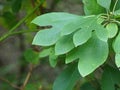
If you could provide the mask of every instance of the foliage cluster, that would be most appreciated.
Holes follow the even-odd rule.
[[[119,69],[120,65],[120,33],[119,29],[120,21],[120,0],[82,0],[84,4],[84,8],[85,16],[81,16],[67,13],[63,12],[55,12],[44,14],[35,18],[32,22],[33,23],[39,26],[52,26],[52,28],[47,28],[49,29],[39,31],[34,38],[32,45],[38,45],[51,49],[49,56],[50,59],[49,59],[51,66],[55,67],[59,59],[59,57],[64,56],[65,58],[65,64],[67,64],[67,67],[63,72],[56,80],[54,83],[53,90],[72,90],[72,89],[75,84],[80,78],[80,76],[83,77],[87,77],[92,79],[93,81],[97,79],[97,82],[100,84],[95,88],[90,90],[93,90],[116,90],[120,89],[120,79],[119,77],[120,73]],[[100,68],[102,76],[101,74],[100,80],[94,75],[96,75],[94,71],[99,71]],[[82,89],[85,90],[89,90],[89,86],[87,89]],[[76,70],[77,67],[78,73]],[[79,71],[80,74],[80,75],[78,74]],[[90,81],[86,81],[84,82],[88,82]],[[90,82],[92,82],[91,79]],[[115,60],[115,65],[114,63]]]
[[[1,36],[0,41],[1,42],[11,35],[14,35],[29,32],[34,32],[38,31],[37,33],[34,38],[32,43],[33,45],[42,46],[42,51],[38,52],[31,49],[26,50],[23,54],[24,60],[22,67],[27,66],[26,61],[31,64],[32,69],[38,65],[40,59],[45,57],[49,57],[49,62],[52,67],[56,67],[57,63],[62,62],[60,61],[65,61],[65,68],[61,74],[57,77],[53,85],[53,90],[110,90],[120,90],[120,70],[119,72],[120,64],[120,30],[119,32],[120,26],[120,0],[82,0],[84,5],[84,9],[85,15],[81,16],[64,12],[56,12],[46,13],[42,15],[38,16],[34,19],[35,16],[43,13],[42,11],[40,12],[36,11],[38,8],[42,10],[46,5],[46,2],[43,0],[34,0],[33,6],[37,6],[31,12],[31,5],[25,8],[23,8],[26,3],[30,3],[30,0],[5,0],[2,4],[3,6],[2,13],[0,12],[1,17],[0,18],[0,24],[4,27],[11,30]],[[6,82],[16,89],[23,90],[36,90],[41,89],[41,84],[37,80],[36,84],[28,82],[30,78],[31,74],[31,67],[28,73],[27,77],[22,76],[20,77],[24,77],[25,81],[21,80],[20,79],[19,83],[12,78],[13,82],[20,84],[24,84],[22,86],[18,87],[11,83],[7,80],[0,77],[0,79]],[[37,30],[35,25],[31,24],[27,25],[29,28],[29,30],[22,30],[14,31],[22,24],[26,21],[27,23],[31,22],[37,25]],[[18,22],[18,15],[21,9],[26,11],[27,16]],[[3,89],[11,89],[5,84],[0,85]],[[57,3],[61,0],[52,0]],[[42,31],[41,28],[46,28]],[[6,6],[3,4],[7,2]],[[39,27],[40,25],[40,30],[38,32]],[[9,28],[13,27],[12,29]]]

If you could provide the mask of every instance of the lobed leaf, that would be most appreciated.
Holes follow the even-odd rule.
[[[74,48],[73,40],[72,39],[72,35],[67,35],[69,36],[64,36],[62,37],[56,42],[55,47],[55,54],[58,55],[64,54],[68,52]]]
[[[94,21],[96,17],[93,15],[89,16],[84,16],[79,18],[79,19],[72,22],[64,26],[62,30],[61,31],[61,35],[63,36],[64,35],[68,35],[76,31],[81,29],[82,28],[86,27],[86,26],[90,27],[88,26]]]
[[[77,41],[79,41],[80,42],[81,41],[80,38],[83,39],[83,37],[84,37],[84,42],[81,43],[85,43],[91,37],[90,32],[94,31],[95,30],[96,34],[100,40],[102,40],[102,41],[107,41],[108,40],[108,32],[107,32],[107,29],[105,28],[102,25],[99,24],[101,21],[98,22],[98,20],[99,18],[96,16],[93,15],[92,16],[86,16],[70,23],[69,24],[65,25],[65,27],[64,26],[61,32],[62,35],[68,35],[75,32],[76,34],[78,33],[76,31],[80,32],[81,31],[81,35],[78,35],[79,38],[79,40],[77,39],[77,41],[75,40],[76,35],[73,36],[73,40],[75,45],[77,46],[81,44],[78,44],[78,42]],[[87,37],[84,36],[85,34]],[[76,45],[77,43],[78,45]],[[80,31],[77,31],[80,30]],[[85,32],[85,31],[87,31]],[[85,39],[85,38],[87,38]],[[102,20],[103,21],[103,20]],[[84,33],[84,34],[83,33]],[[83,34],[83,35],[82,35]],[[82,36],[81,35],[82,35]],[[87,35],[88,35],[88,36]],[[83,37],[82,36],[83,36]]]
[[[35,45],[45,46],[49,46],[55,44],[56,42],[60,37],[60,31],[55,28],[51,28],[51,29],[42,30],[37,33],[34,38],[32,44]]]
[[[35,45],[46,46],[50,46],[55,44],[56,42],[60,37],[60,32],[61,30],[64,26],[65,25],[69,23],[73,20],[75,20],[79,18],[79,16],[77,15],[75,15],[67,13],[60,12],[56,13],[55,12],[53,13],[49,13],[39,16],[32,21],[32,23],[36,24],[40,26],[43,26],[52,25],[53,27],[49,29],[47,29],[43,31],[39,31],[34,38],[33,42],[31,43]]]
[[[80,51],[78,47],[75,48],[68,53],[67,53],[65,61],[66,64],[72,62],[77,59],[79,58],[79,53]]]
[[[57,24],[63,25],[67,23],[72,21],[73,20],[77,18],[79,18],[79,16],[77,15],[67,13],[61,12],[51,12],[53,13],[49,13],[41,15],[35,18],[32,22],[33,23],[40,26],[50,26],[48,25],[56,26],[56,24],[59,25]]]
[[[97,68],[105,62],[107,58],[108,54],[108,46],[107,42],[108,38],[108,34],[107,29],[102,26],[101,23],[102,21],[103,23],[103,19],[99,20],[98,21],[99,17],[97,16],[92,15],[90,16],[82,16],[78,18],[78,16],[70,16],[70,18],[66,18],[66,19],[63,17],[62,19],[58,14],[56,19],[55,20],[51,20],[52,17],[52,19],[54,18],[50,15],[56,15],[56,13],[49,13],[51,14],[46,14],[40,17],[43,22],[39,22],[35,20],[36,24],[41,25],[52,25],[53,27],[53,28],[45,30],[46,31],[39,31],[35,37],[32,44],[44,46],[48,46],[55,45],[55,46],[54,50],[56,51],[49,56],[50,60],[50,64],[54,67],[55,66],[57,62],[56,61],[57,55],[67,54],[66,57],[66,63],[69,63],[77,59],[79,59],[78,68],[80,73],[83,77],[91,73]],[[49,21],[45,21],[43,20],[48,20],[44,18],[47,17],[51,19]],[[95,34],[91,35],[93,31],[93,33]],[[65,22],[66,20],[69,22]],[[62,14],[63,15],[61,12],[60,15]],[[75,18],[73,20],[73,17]],[[60,17],[61,19],[58,18]],[[64,18],[65,20],[64,22]],[[61,33],[61,37],[60,35]]]
[[[102,25],[94,23],[95,29],[96,34],[99,39],[105,42],[107,42],[108,38],[108,34],[107,29],[102,26]]]
[[[93,36],[88,42],[84,44],[79,47],[80,52],[79,53],[79,59],[78,68],[80,73],[83,77],[91,73],[106,61],[108,54],[108,46],[107,42],[102,41],[100,40],[95,36]]]
[[[88,28],[86,29],[84,28],[76,32],[73,36],[73,41],[76,47],[85,43],[86,43],[91,36],[91,32],[92,33]]]

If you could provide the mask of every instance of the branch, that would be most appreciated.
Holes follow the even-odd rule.
[[[0,77],[0,80],[6,83],[7,83],[12,87],[16,89],[18,89],[21,90],[19,89],[21,88],[16,85],[12,83],[8,80],[2,77]]]
[[[24,90],[24,89],[26,86],[28,82],[29,81],[32,74],[33,69],[33,65],[30,65],[29,70],[29,71],[23,84],[21,87],[19,87],[16,85],[12,83],[8,80],[2,77],[0,77],[0,80],[7,83],[12,87],[19,90]]]
[[[39,7],[43,4],[44,0],[41,0],[41,3],[40,3],[32,10],[30,14],[29,14],[24,18],[17,23],[13,28],[8,31],[9,32],[5,34],[0,38],[0,42],[4,40],[8,37],[9,37],[9,34],[10,36],[12,32],[16,30],[17,27],[21,25],[24,21],[30,17]]]
[[[118,0],[116,0],[115,4],[114,5],[112,13],[114,14],[114,12],[116,8],[116,6],[118,2]]]
[[[24,85],[22,85],[20,90],[24,90],[25,87],[30,79],[30,78],[32,74],[33,69],[33,65],[30,65],[29,70],[29,71],[23,84]]]

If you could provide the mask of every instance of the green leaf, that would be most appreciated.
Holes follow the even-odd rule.
[[[76,83],[80,78],[80,76],[78,72],[78,70],[75,63],[75,65],[73,65],[73,64],[69,66],[59,75],[55,81],[53,86],[53,90],[73,90],[73,88]]]
[[[39,31],[34,38],[34,39],[32,44],[36,45],[47,46],[54,45],[56,42],[60,37],[60,32],[61,30],[64,26],[65,25],[69,23],[74,20],[79,18],[79,16],[67,13],[63,13],[61,12],[55,13],[56,12],[52,13],[49,13],[39,16],[32,21],[32,23],[42,26],[52,25],[53,27],[54,28],[47,29],[43,31]]]
[[[55,48],[55,54],[58,55],[64,54],[68,52],[74,48],[73,40],[72,39],[72,35],[66,35],[68,36],[64,36],[59,39],[56,43]]]
[[[55,67],[57,63],[57,59],[58,57],[59,56],[55,55],[55,52],[53,48],[52,47],[49,57],[49,61],[51,66],[54,67]]]
[[[108,34],[107,29],[102,26],[103,25],[97,24],[94,23],[95,28],[96,30],[95,31],[98,38],[103,41],[107,42],[108,38]]]
[[[89,28],[92,22],[93,23],[94,22],[96,17],[93,15],[89,16],[81,16],[78,20],[74,20],[74,21],[64,26],[62,30],[61,31],[61,35],[68,35],[76,31],[82,29],[80,28],[84,28],[88,26]]]
[[[120,53],[117,53],[115,56],[115,62],[118,68],[120,68]]]
[[[77,59],[79,58],[79,53],[80,51],[78,47],[75,48],[68,53],[67,53],[65,61],[66,64],[72,62]]]
[[[113,43],[113,48],[116,53],[120,53],[120,32],[117,37],[116,37],[114,42]]]
[[[98,20],[99,18],[96,16],[92,15],[90,16],[86,16],[77,20],[70,23],[66,25],[65,24],[65,28],[64,26],[62,30],[61,29],[61,34],[64,35],[68,35],[78,30],[83,29],[89,31],[87,32],[93,32],[91,31],[95,30],[96,34],[100,40],[105,41],[109,40],[108,39],[108,33],[106,28],[104,28],[101,24],[97,24],[101,22],[98,22]],[[90,36],[90,33],[87,34],[86,32],[87,35],[90,37],[84,37],[87,38],[91,37]]]
[[[89,29],[89,28],[86,29],[84,28],[76,32],[73,36],[73,41],[76,47],[85,43],[86,43],[91,36],[91,32],[92,33]]]
[[[119,85],[120,85],[120,71],[109,66],[107,67],[105,67],[102,77],[102,90],[118,90],[116,86]]]
[[[118,31],[118,27],[117,24],[113,23],[109,23],[106,27],[106,30],[107,28],[109,38],[111,38],[115,37]]]
[[[97,3],[108,10],[110,9],[111,1],[112,0],[97,0]]]
[[[78,29],[80,29],[81,28],[85,30],[86,29],[89,31],[87,32],[94,30],[96,30],[96,33],[99,38],[100,39],[104,41],[107,41],[108,37],[107,38],[107,33],[106,29],[102,26],[103,25],[97,24],[97,17],[92,15],[93,16],[86,16],[79,19],[78,20],[74,19],[75,22],[72,22],[75,24],[71,25],[73,24],[69,22],[71,24],[66,24],[65,27],[58,24],[56,24],[53,28],[45,30],[46,31],[39,31],[34,38],[33,43],[33,44],[37,45],[46,46],[54,45],[60,37],[60,32],[63,27],[62,33],[61,31],[62,35],[67,35],[72,33]],[[88,34],[86,33],[89,37],[85,37],[86,39],[81,42],[84,43],[87,41],[88,38],[89,40],[90,34],[89,32]],[[70,50],[66,51],[63,53],[59,53],[62,54],[63,54],[67,52]],[[78,43],[77,43],[78,45],[80,44]],[[65,49],[67,50],[67,48]],[[74,27],[71,27],[72,26]]]
[[[33,23],[40,26],[46,26],[50,25],[55,26],[59,24],[59,25],[63,25],[69,22],[70,22],[75,19],[79,18],[79,16],[77,15],[67,13],[61,12],[51,12],[53,13],[49,13],[41,15],[34,19],[32,22]]]
[[[98,4],[97,5],[97,1],[95,0],[82,0],[84,5],[84,11],[86,15],[91,15],[92,14],[93,15],[100,14],[105,12],[104,8],[102,7]]]
[[[83,45],[80,46],[79,49],[80,50],[79,55],[79,59],[80,59],[78,64],[78,68],[80,73],[83,77],[86,76],[91,73],[106,61],[108,54],[108,46],[107,42],[102,41],[100,40],[95,36],[93,36],[88,42]]]
[[[27,62],[34,64],[38,64],[39,62],[39,53],[36,52],[31,49],[29,49],[24,52],[24,57]]]
[[[41,58],[48,56],[50,54],[51,48],[46,48],[48,49],[42,49],[44,50],[40,51],[39,56]]]
[[[42,30],[40,31],[36,34],[32,43],[34,45],[47,46],[54,45],[59,38],[60,36],[60,31],[59,30],[55,28],[51,28],[51,29]]]

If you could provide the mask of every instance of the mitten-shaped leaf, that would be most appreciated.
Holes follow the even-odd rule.
[[[79,53],[79,59],[78,68],[80,73],[83,77],[91,73],[106,61],[108,54],[108,46],[107,42],[102,41],[100,40],[94,35],[88,42],[84,44],[79,47],[80,52]]]

